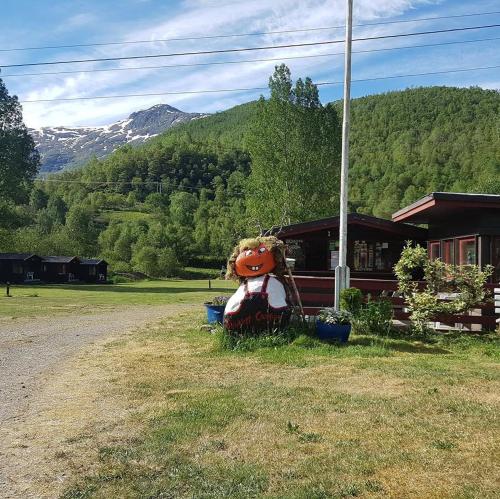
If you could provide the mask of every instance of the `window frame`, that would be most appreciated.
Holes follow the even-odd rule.
[[[455,265],[456,260],[455,239],[457,238],[451,238],[447,239],[443,239],[441,242],[442,246],[442,255],[441,257],[443,262],[451,265]],[[451,253],[451,257],[450,261],[446,261],[446,253],[445,248],[447,243],[450,243]]]
[[[441,258],[441,240],[430,240],[432,241],[428,241],[428,256],[431,261],[433,261],[439,258]],[[438,248],[438,255],[437,257],[433,257],[433,248],[437,246]]]
[[[459,266],[466,265],[478,265],[478,237],[477,233],[472,235],[462,236],[454,238],[456,242],[455,245],[455,264]],[[475,259],[474,263],[461,263],[461,242],[466,241],[474,241],[474,251]]]

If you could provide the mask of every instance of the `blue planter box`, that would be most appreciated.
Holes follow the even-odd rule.
[[[213,324],[218,323],[222,324],[224,315],[225,305],[212,305],[206,303],[205,306],[207,310],[207,319],[209,324]]]
[[[323,340],[334,340],[339,341],[343,343],[347,343],[351,330],[351,324],[347,325],[327,324],[318,320],[316,323],[316,332],[318,337]]]

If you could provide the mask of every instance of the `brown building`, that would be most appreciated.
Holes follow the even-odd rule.
[[[107,282],[107,268],[108,264],[105,260],[99,259],[85,259],[81,258],[79,267],[78,274],[79,280],[89,283]]]
[[[405,242],[409,240],[425,245],[427,238],[427,230],[416,226],[395,222],[366,215],[353,213],[348,215],[348,240],[347,261],[352,278],[394,279],[393,266],[398,260]],[[335,268],[338,264],[339,248],[339,216],[285,226],[275,234],[288,244],[290,258],[295,258],[295,273],[302,275],[333,276]]]
[[[0,253],[0,282],[22,283],[26,284],[38,282],[53,283],[83,282],[92,283],[107,283],[107,262],[100,259],[81,259],[77,257],[67,256],[51,256],[41,257],[37,255],[26,253]]]
[[[41,277],[41,258],[37,255],[26,253],[22,254],[16,253],[0,253],[0,282],[23,283],[27,283],[40,281]]]
[[[492,280],[496,282],[500,281],[500,195],[436,192],[430,194],[393,214],[392,219],[396,223],[405,222],[428,225],[428,249],[430,258],[441,258],[444,262],[457,265],[477,264],[482,268],[489,264],[495,268]]]

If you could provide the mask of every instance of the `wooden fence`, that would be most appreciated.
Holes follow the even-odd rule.
[[[440,315],[433,317],[433,321],[446,327],[461,328],[468,328],[472,330],[495,329],[497,321],[500,317],[500,288],[488,283],[487,287],[492,295],[487,303],[476,308],[464,314],[456,315]],[[309,315],[316,315],[321,308],[334,306],[334,289],[335,279],[331,277],[301,276],[294,276],[295,281],[304,307],[305,313]],[[350,285],[361,290],[365,297],[369,295],[372,299],[385,298],[392,302],[394,311],[394,319],[402,321],[409,320],[409,314],[405,309],[404,299],[399,295],[397,280],[359,279],[355,278],[350,280]],[[493,291],[498,291],[498,298],[493,300]],[[423,287],[425,283],[419,281],[419,285]]]

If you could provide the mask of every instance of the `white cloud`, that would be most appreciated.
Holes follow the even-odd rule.
[[[260,0],[229,5],[212,1],[188,0],[172,16],[153,25],[128,32],[121,40],[154,40],[176,37],[270,31],[308,27],[343,25],[345,3],[341,0],[283,0],[279,3]],[[73,97],[120,94],[153,93],[206,89],[264,87],[273,68],[273,62],[255,62],[250,64],[205,66],[162,70],[127,71],[79,74],[68,76],[30,78],[17,83],[16,92],[26,100],[48,98]],[[25,120],[29,126],[54,125],[87,125],[108,123],[124,117],[133,111],[161,102],[167,102],[184,110],[206,112],[220,110],[258,96],[260,92],[219,94],[154,96],[124,99],[24,104]],[[323,31],[228,38],[99,47],[90,52],[92,57],[127,56],[151,53],[165,53],[183,50],[200,50],[325,40],[343,37],[343,29],[332,31]],[[121,62],[120,67],[232,60],[280,58],[290,56],[337,52],[342,52],[343,46],[339,44],[316,47],[260,51],[206,57],[196,56]],[[417,58],[402,57],[398,67],[376,55],[356,55],[354,74],[360,77],[367,74],[387,74],[435,66],[435,61],[421,52]],[[398,16],[423,5],[440,3],[427,0],[358,0],[355,14],[357,23]],[[316,81],[323,79],[342,80],[343,57],[327,58],[298,59],[285,61],[291,68],[293,76],[312,75]],[[386,25],[356,28],[354,36],[370,36],[402,32],[402,26]],[[355,49],[389,46],[394,41],[356,43]],[[69,51],[57,54],[57,59],[81,57],[81,53]],[[447,55],[436,54],[437,63],[444,64]],[[120,39],[119,34],[108,33],[108,40]],[[104,67],[97,64],[87,64],[85,68]],[[419,29],[433,24],[429,23],[419,23]],[[36,68],[32,71],[45,71],[47,68]]]

